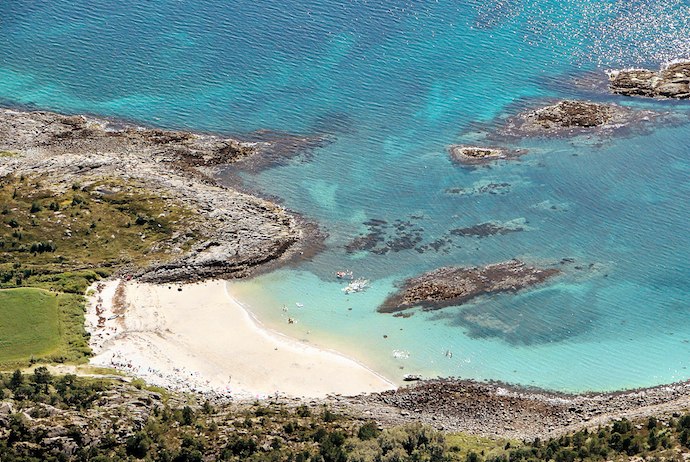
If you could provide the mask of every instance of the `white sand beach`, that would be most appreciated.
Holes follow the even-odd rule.
[[[392,389],[395,385],[353,360],[331,351],[321,349],[267,329],[259,324],[228,292],[224,280],[185,285],[155,285],[115,280],[100,284],[88,308],[87,325],[95,355],[90,362],[95,365],[113,367],[145,380],[149,383],[178,390],[192,390],[241,398],[252,398],[276,395],[317,398],[332,394],[347,395]]]

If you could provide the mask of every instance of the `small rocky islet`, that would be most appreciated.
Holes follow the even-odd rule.
[[[622,128],[637,124],[642,124],[660,115],[656,112],[647,110],[635,110],[615,104],[575,100],[564,100],[539,108],[525,111],[510,119],[500,134],[509,138],[520,138],[536,136],[568,137],[580,135],[598,135],[617,131]]]
[[[614,93],[627,96],[634,96],[675,99],[690,99],[690,61],[678,61],[666,64],[657,71],[646,69],[632,69],[612,70],[608,72],[610,90]]]
[[[524,150],[510,150],[498,147],[487,147],[460,145],[453,145],[449,147],[449,152],[452,160],[459,164],[470,166],[484,165],[497,160],[501,160],[514,159],[528,152]]]
[[[443,267],[408,279],[404,281],[399,291],[389,296],[378,308],[379,313],[395,313],[416,307],[420,307],[425,310],[431,310],[460,305],[482,295],[504,292],[515,292],[541,283],[561,273],[560,269],[552,268],[539,268],[515,259],[507,261],[478,267]]]
[[[661,114],[647,110],[635,110],[615,104],[575,100],[563,100],[549,105],[524,111],[508,119],[503,128],[489,136],[512,140],[533,137],[568,137],[580,135],[598,135],[616,131],[631,125],[645,123]],[[458,144],[449,146],[448,150],[452,161],[463,166],[472,167],[490,164],[498,160],[515,160],[528,153],[526,149],[517,149],[498,146],[474,146]]]

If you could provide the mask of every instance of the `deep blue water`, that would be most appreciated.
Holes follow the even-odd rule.
[[[161,126],[243,135],[261,128],[328,138],[329,143],[286,164],[257,174],[242,174],[246,185],[317,221],[328,234],[328,250],[298,268],[282,270],[230,286],[267,324],[293,335],[344,351],[397,380],[403,372],[499,379],[566,390],[607,389],[657,384],[690,377],[690,252],[689,219],[690,125],[660,123],[609,138],[511,140],[510,144],[530,150],[520,161],[471,170],[452,165],[445,150],[449,144],[480,140],[517,109],[557,98],[585,98],[671,112],[681,119],[690,115],[690,104],[627,99],[576,84],[578,80],[602,82],[603,70],[614,66],[657,65],[670,59],[690,57],[690,1],[503,1],[433,2],[332,1],[196,2],[187,1],[45,2],[0,0],[0,102],[67,112],[86,112],[132,119]],[[484,264],[515,257],[546,264],[572,257],[580,268],[553,283],[523,293],[481,299],[469,305],[400,319],[374,312],[399,279],[444,265]],[[345,244],[368,230],[363,223],[371,219],[385,220],[387,241],[397,237],[396,219],[421,240],[414,248],[380,254],[345,252]],[[525,231],[483,238],[449,236],[450,230],[492,220],[524,223]],[[332,273],[345,268],[371,280],[371,290],[346,297]],[[489,183],[502,184],[495,194],[466,193]],[[426,245],[444,238],[437,250]],[[288,327],[286,315],[299,321]]]

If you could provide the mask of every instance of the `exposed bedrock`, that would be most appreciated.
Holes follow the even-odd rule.
[[[510,136],[568,136],[582,134],[596,134],[619,129],[635,123],[646,122],[660,114],[652,111],[634,110],[614,104],[607,104],[573,100],[564,100],[552,105],[524,112],[510,119],[504,130],[504,134]]]
[[[254,154],[257,148],[256,143],[243,143],[234,139],[202,134],[153,128],[145,128],[129,124],[79,115],[68,116],[44,111],[29,112],[4,110],[0,114],[0,142],[24,150],[32,148],[48,149],[56,155],[105,152],[115,153],[136,150],[151,157],[152,161],[178,163],[182,165],[205,166],[232,162]]]
[[[209,166],[230,163],[254,154],[258,145],[211,135],[143,128],[85,116],[68,116],[47,112],[28,112],[0,109],[0,150],[17,154],[0,158],[0,177],[9,174],[38,174],[50,178],[50,187],[58,190],[79,183],[83,184],[103,178],[117,178],[135,182],[169,200],[183,205],[195,213],[195,219],[183,224],[180,233],[190,237],[191,250],[175,259],[157,263],[145,269],[131,267],[126,270],[150,282],[191,281],[214,277],[234,277],[247,275],[259,266],[311,251],[305,245],[318,239],[304,239],[308,229],[298,217],[272,202],[217,185],[210,175]]]
[[[525,388],[498,382],[484,383],[450,378],[421,382],[414,386],[346,399],[349,406],[363,409],[380,422],[400,423],[414,421],[421,421],[443,430],[462,431],[489,436],[500,435],[504,438],[527,439],[555,437],[586,426],[592,430],[619,418],[640,419],[647,416],[673,415],[690,404],[690,382],[685,382],[643,389],[621,391],[608,393],[565,394],[534,388]]]
[[[452,160],[460,164],[473,166],[486,164],[496,160],[503,160],[515,158],[526,153],[526,150],[512,150],[496,147],[485,147],[461,145],[452,145],[448,148]]]
[[[421,307],[428,310],[460,305],[481,295],[504,292],[516,292],[520,290],[543,282],[561,272],[557,269],[551,268],[542,269],[530,266],[520,260],[511,260],[481,267],[444,267],[406,280],[399,291],[389,296],[377,310],[382,313],[393,313],[416,307]]]
[[[658,71],[654,71],[646,69],[633,69],[613,70],[608,72],[610,89],[614,93],[629,96],[637,96],[663,98],[690,99],[690,60],[675,62],[665,65]]]

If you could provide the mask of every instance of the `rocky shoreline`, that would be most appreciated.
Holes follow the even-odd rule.
[[[483,382],[449,378],[425,381],[396,390],[354,397],[335,397],[331,399],[345,411],[349,410],[377,420],[385,425],[396,425],[409,422],[423,422],[443,431],[461,431],[484,436],[527,440],[554,437],[584,428],[592,429],[621,418],[638,419],[649,417],[677,416],[690,406],[690,381],[647,388],[601,393],[566,394],[534,388],[521,387],[499,382]]]
[[[684,99],[690,98],[690,61],[685,60],[665,64],[658,72],[647,69],[631,69],[613,70],[608,72],[610,90],[614,93],[629,96],[636,96],[657,98]]]
[[[262,150],[260,145],[215,136],[129,126],[115,126],[108,120],[81,116],[67,116],[46,112],[26,112],[0,109],[0,150],[17,154],[0,158],[0,176],[9,174],[48,175],[53,181],[52,188],[68,188],[75,181],[86,182],[105,177],[134,180],[195,210],[199,218],[191,227],[198,238],[190,252],[176,259],[141,270],[126,269],[144,282],[187,282],[217,277],[241,277],[309,251],[308,227],[294,214],[273,203],[217,185],[211,175],[216,166],[250,159]],[[621,417],[641,417],[676,412],[690,405],[690,382],[612,393],[572,395],[515,387],[495,382],[485,383],[452,379],[438,379],[389,392],[351,397],[332,397],[324,401],[348,413],[358,413],[388,425],[417,421],[425,422],[439,429],[513,438],[528,438],[552,436],[585,426],[596,426]],[[418,305],[431,309],[458,304],[485,293],[520,290],[559,274],[558,270],[533,268],[515,260],[481,268],[444,268],[407,281],[409,287],[385,302],[380,311],[390,313],[402,311]],[[597,127],[612,128],[643,115],[625,119],[628,109],[618,112],[609,105],[582,112],[560,103],[522,115],[526,123],[519,128],[532,133],[575,133]],[[447,276],[453,280],[458,271],[471,275],[472,288],[457,282],[446,287],[451,295],[427,298],[428,277]],[[493,224],[484,223],[456,231],[461,237],[500,234],[504,231]],[[415,282],[424,289],[420,296],[411,285]],[[497,158],[491,154],[477,158],[492,160]]]
[[[148,282],[189,282],[217,277],[241,277],[270,262],[283,261],[310,251],[307,246],[316,245],[320,239],[304,239],[309,229],[315,234],[314,227],[305,226],[298,216],[271,202],[218,185],[211,176],[214,168],[256,155],[261,145],[210,135],[139,127],[81,115],[67,116],[49,112],[28,112],[2,108],[0,112],[0,150],[14,154],[0,158],[0,175],[39,175],[50,180],[49,187],[57,191],[68,188],[75,183],[86,184],[105,178],[132,181],[158,194],[166,200],[177,202],[193,211],[195,218],[192,223],[185,223],[184,234],[189,236],[192,247],[190,252],[143,269],[131,267],[121,270]]]
[[[481,267],[443,267],[406,280],[399,291],[389,296],[378,308],[379,313],[395,313],[419,306],[426,310],[438,309],[462,304],[481,295],[503,292],[514,292],[543,282],[561,272],[556,268],[547,268],[543,269],[530,266],[519,260],[512,260]]]

